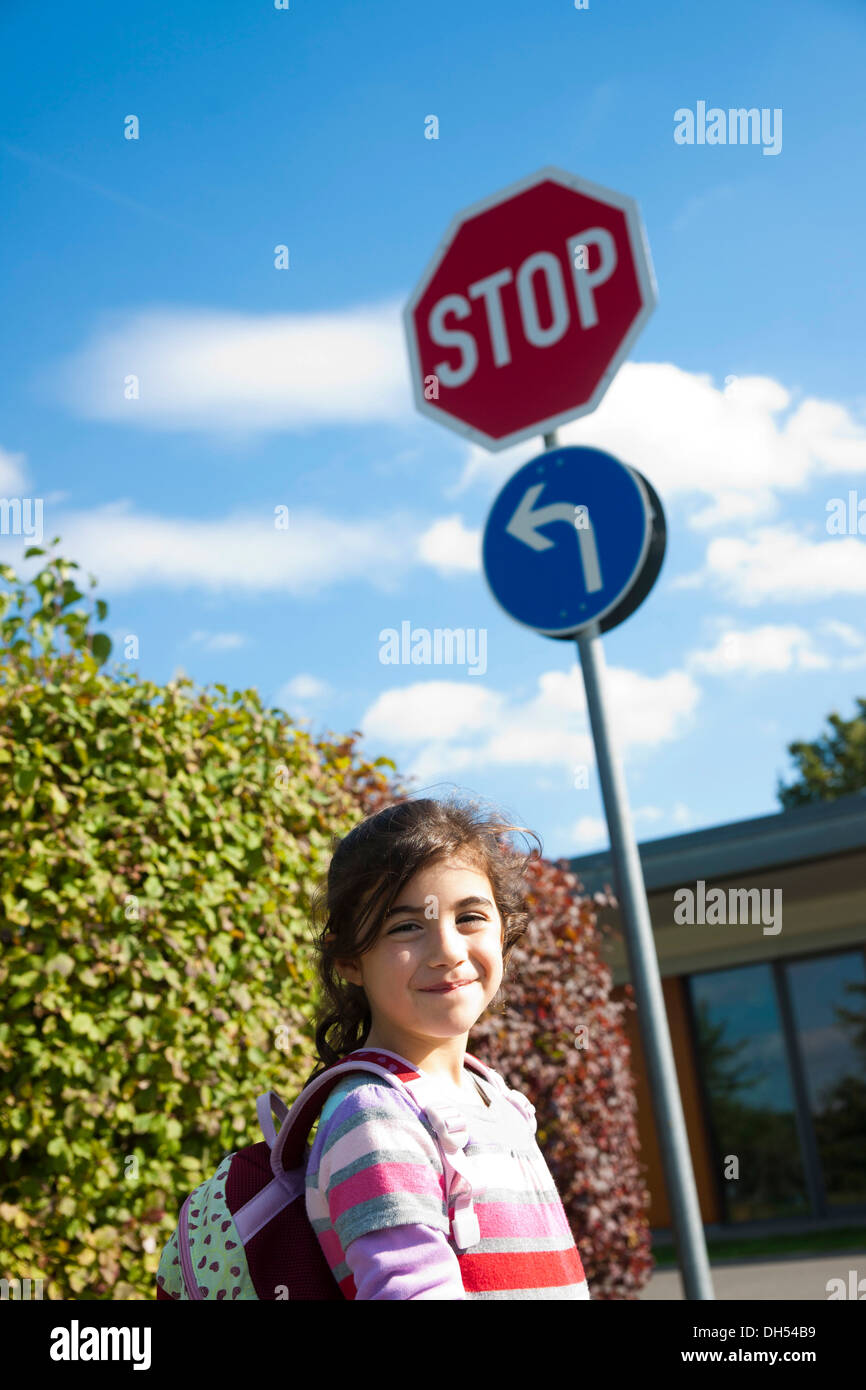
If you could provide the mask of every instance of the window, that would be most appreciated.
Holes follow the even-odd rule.
[[[862,948],[692,975],[688,982],[696,1050],[719,1189],[726,1221],[732,1223],[832,1212],[866,1206],[866,962]]]
[[[692,976],[689,982],[699,1066],[706,1100],[719,1187],[727,1223],[809,1214],[810,1206],[798,1134],[794,1093],[771,965],[764,963]]]
[[[827,1209],[866,1203],[866,964],[861,950],[841,953],[786,964],[798,1040],[805,1076],[807,1098],[821,1165]]]

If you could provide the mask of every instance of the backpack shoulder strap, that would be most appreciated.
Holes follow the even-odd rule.
[[[354,1072],[367,1072],[393,1082],[406,1093],[416,1109],[423,1109],[406,1083],[422,1079],[411,1063],[392,1054],[385,1054],[379,1051],[357,1050],[328,1067],[304,1086],[289,1111],[274,1091],[266,1092],[257,1099],[257,1111],[264,1136],[271,1150],[271,1167],[275,1177],[300,1167],[304,1161],[306,1144],[312,1127],[333,1088],[344,1076]],[[273,1103],[283,1118],[279,1134],[274,1135],[269,1108]]]
[[[359,1049],[327,1068],[304,1087],[291,1109],[285,1115],[279,1134],[272,1139],[273,1124],[270,1115],[271,1104],[286,1108],[274,1092],[267,1092],[258,1098],[257,1109],[262,1130],[271,1150],[270,1159],[274,1177],[285,1183],[287,1173],[302,1168],[306,1143],[313,1124],[332,1089],[347,1074],[360,1071],[372,1073],[399,1089],[419,1114],[427,1117],[434,1131],[443,1165],[447,1200],[454,1200],[455,1213],[451,1226],[456,1243],[461,1249],[479,1243],[480,1231],[472,1203],[472,1185],[463,1151],[469,1138],[465,1119],[458,1106],[444,1103],[429,1092],[430,1084],[408,1060],[386,1050]],[[456,1192],[458,1174],[463,1181]]]
[[[466,1053],[464,1060],[467,1069],[474,1071],[484,1079],[510,1102],[520,1113],[534,1134],[537,1128],[536,1110],[531,1101],[520,1091],[507,1085],[503,1077],[494,1069],[488,1066],[473,1055]]]
[[[274,1090],[270,1090],[257,1098],[257,1115],[262,1132],[269,1148],[272,1148],[276,1140],[277,1136],[272,1117],[274,1112],[278,1113],[282,1125],[289,1112],[285,1103]]]
[[[321,1073],[303,1088],[291,1110],[273,1089],[257,1097],[256,1107],[261,1131],[270,1152],[271,1181],[255,1193],[234,1215],[235,1226],[244,1245],[289,1204],[303,1197],[305,1188],[305,1149],[310,1130],[332,1090],[346,1074],[370,1070],[383,1075],[383,1069],[364,1058],[351,1061],[344,1059]],[[275,1132],[272,1111],[279,1116],[281,1123],[279,1133]]]

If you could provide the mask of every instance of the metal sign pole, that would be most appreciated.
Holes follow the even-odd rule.
[[[622,909],[631,975],[636,997],[639,1028],[648,1071],[650,1095],[670,1203],[685,1295],[688,1300],[715,1300],[713,1286],[666,1013],[641,864],[633,831],[622,770],[613,748],[604,699],[604,659],[598,623],[593,623],[576,637]],[[543,435],[546,450],[558,447],[557,431]]]

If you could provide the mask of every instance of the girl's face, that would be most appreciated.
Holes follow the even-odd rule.
[[[455,860],[423,867],[406,885],[382,926],[372,948],[352,961],[342,960],[336,963],[347,980],[364,987],[373,1021],[368,1038],[376,1037],[376,1043],[407,1057],[406,1043],[464,1038],[495,996],[503,979],[502,951],[504,930],[489,881],[482,871]],[[431,988],[460,981],[460,987],[444,992],[431,992]]]

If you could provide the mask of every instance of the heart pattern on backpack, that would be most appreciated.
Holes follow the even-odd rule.
[[[243,1248],[232,1237],[238,1235],[226,1203],[225,1182],[231,1155],[227,1155],[211,1182],[204,1183],[195,1193],[196,1207],[190,1209],[189,1216],[197,1218],[188,1222],[191,1261],[195,1274],[195,1284],[202,1299],[237,1300],[252,1293],[245,1259],[237,1259]],[[174,1298],[189,1299],[184,1287],[176,1231],[163,1253],[158,1272],[158,1282],[161,1288]],[[214,1223],[219,1234],[214,1238]]]

